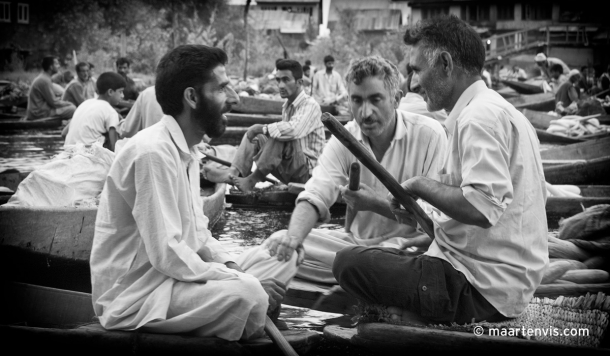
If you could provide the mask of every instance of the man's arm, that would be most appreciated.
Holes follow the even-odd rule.
[[[289,261],[292,255],[302,244],[305,239],[314,227],[319,218],[318,210],[310,203],[306,201],[300,201],[296,206],[292,214],[287,233],[283,235],[274,235],[264,241],[263,245],[268,248],[271,256],[277,255],[278,261]],[[298,262],[302,261],[301,255],[299,255]]]
[[[354,212],[361,211],[371,211],[392,220],[397,220],[391,209],[389,201],[368,186],[361,183],[358,191],[349,190],[347,186],[341,186],[340,189],[344,202],[352,208]]]
[[[579,90],[573,85],[569,88],[568,93],[568,95],[570,99],[574,102],[574,101],[578,101],[579,97],[577,90]]]
[[[115,149],[115,145],[118,139],[118,134],[114,126],[109,129],[109,142],[110,150],[114,152]]]
[[[320,125],[321,113],[320,105],[312,101],[306,101],[299,106],[294,114],[289,121],[283,121],[267,125],[269,134],[270,137],[279,141],[290,141],[299,139],[304,137],[310,133]]]

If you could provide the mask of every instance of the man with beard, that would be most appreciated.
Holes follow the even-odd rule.
[[[36,120],[48,117],[60,117],[64,119],[70,119],[77,108],[71,103],[66,101],[60,100],[63,89],[61,94],[57,96],[54,89],[54,84],[51,79],[52,75],[58,72],[60,65],[57,57],[51,56],[43,57],[42,66],[43,71],[32,83],[28,96],[28,103],[26,115],[27,120]]]
[[[225,68],[227,56],[221,49],[198,45],[187,45],[174,48],[162,58],[158,66],[155,86],[157,99],[165,115],[160,122],[139,132],[127,142],[117,155],[111,167],[101,196],[91,254],[92,297],[95,312],[104,328],[114,330],[138,330],[155,333],[188,333],[200,336],[213,336],[232,341],[259,337],[264,334],[265,314],[277,309],[285,293],[285,285],[296,269],[296,262],[282,264],[284,275],[276,269],[276,276],[283,281],[246,274],[207,229],[208,220],[203,214],[200,197],[199,158],[196,146],[206,134],[212,137],[219,137],[227,126],[223,114],[239,101],[237,94],[231,89]]]
[[[347,187],[350,165],[358,159],[333,136],[326,146],[313,173],[312,178],[306,183],[304,191],[299,194],[288,229],[279,231],[271,235],[263,244],[279,261],[291,259],[296,249],[303,244],[305,252],[305,259],[298,269],[297,276],[304,279],[324,283],[337,283],[331,271],[336,252],[348,246],[367,246],[376,245],[406,248],[418,246],[425,250],[431,240],[415,228],[397,222],[385,197],[388,192],[382,183],[365,167],[361,167],[359,191],[351,191]],[[344,126],[391,175],[402,181],[415,176],[434,176],[442,166],[446,148],[446,134],[440,123],[422,115],[397,110],[401,96],[399,88],[400,83],[397,67],[385,59],[377,56],[353,60],[346,76],[351,112],[355,118]],[[337,199],[340,193],[355,215],[348,232],[341,230],[313,229],[316,223],[330,221],[330,209]]]
[[[287,99],[283,106],[281,122],[266,125],[258,124],[251,126],[243,137],[236,154],[229,169],[209,167],[204,167],[204,176],[211,182],[225,182],[234,184],[242,191],[247,192],[252,191],[256,183],[263,180],[270,173],[285,183],[293,182],[304,183],[309,179],[311,173],[324,146],[325,139],[320,107],[303,89],[302,80],[303,72],[300,63],[294,60],[278,60],[276,76],[281,97]],[[257,165],[256,170],[250,173],[254,161]]]
[[[386,305],[393,319],[412,322],[460,324],[485,320],[490,322],[518,316],[524,311],[540,282],[548,261],[547,228],[545,209],[546,189],[536,132],[526,118],[498,94],[485,85],[480,74],[485,58],[485,49],[476,31],[454,15],[425,20],[405,33],[404,42],[412,47],[410,63],[426,96],[429,111],[444,109],[450,114],[445,122],[449,137],[448,155],[438,177],[433,179],[418,175],[407,180],[401,185],[412,197],[421,198],[419,202],[434,224],[434,240],[424,255],[414,258],[397,249],[354,247],[346,248],[338,253],[333,268],[334,275],[344,290],[366,303]],[[413,216],[392,199],[391,203],[402,223],[416,226]]]
[[[312,95],[317,102],[321,105],[340,105],[347,97],[347,92],[340,74],[336,71],[334,71],[335,59],[331,54],[324,57],[325,70],[320,70],[315,73],[312,80]]]

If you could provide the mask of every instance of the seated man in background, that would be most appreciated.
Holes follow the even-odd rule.
[[[563,73],[563,69],[560,64],[556,64],[552,65],[549,72],[550,74],[551,79],[549,82],[550,87],[552,88],[552,92],[556,94],[559,89],[560,86],[567,81],[568,81],[568,79],[567,75],[561,74]]]
[[[387,189],[365,166],[361,167],[360,190],[352,191],[346,187],[351,163],[359,161],[334,135],[325,147],[311,178],[305,185],[305,190],[299,194],[288,228],[273,234],[263,243],[278,260],[289,260],[301,243],[305,249],[305,260],[298,269],[297,276],[307,280],[324,283],[337,283],[331,270],[337,252],[348,246],[389,246],[402,248],[419,247],[426,249],[431,240],[413,227],[398,223],[386,199]],[[447,144],[446,134],[441,124],[431,118],[397,109],[400,98],[398,68],[393,64],[377,55],[352,61],[346,77],[351,111],[355,118],[344,126],[390,174],[400,181],[419,175],[431,177],[437,174],[444,161]],[[340,193],[355,215],[351,224],[345,226],[346,230],[313,229],[317,222],[329,222],[330,216],[329,209],[338,199]]]
[[[508,80],[515,81],[525,81],[527,78],[527,73],[523,69],[516,65],[514,65],[511,70],[508,74],[506,79]]]
[[[70,123],[64,146],[73,145],[79,143],[86,145],[90,145],[108,135],[108,148],[113,151],[118,137],[116,127],[119,122],[119,115],[113,107],[117,105],[123,96],[123,91],[126,84],[122,76],[113,72],[106,72],[99,76],[96,84],[99,94],[97,98],[86,100],[77,108]]]
[[[63,119],[70,119],[76,109],[74,104],[60,99],[63,92],[63,88],[55,83],[58,88],[56,89],[51,79],[52,74],[57,73],[60,65],[57,57],[49,56],[42,59],[42,72],[32,82],[28,96],[28,103],[26,115],[26,120],[35,120],[50,117],[60,117]],[[61,94],[56,91],[61,89]]]
[[[568,80],[561,84],[558,89],[555,95],[556,111],[557,113],[565,115],[566,114],[571,114],[575,113],[578,109],[577,102],[579,99],[580,93],[577,84],[581,78],[581,73],[575,69],[571,70],[568,76]]]
[[[66,71],[53,74],[51,78],[52,78],[52,82],[59,85],[63,88],[67,88],[65,87],[74,79],[74,75],[71,71],[67,70]]]
[[[121,108],[126,108],[130,109],[133,105],[139,94],[136,88],[136,85],[133,79],[128,76],[130,69],[131,62],[126,57],[119,57],[116,62],[117,71],[125,80],[127,84],[124,91],[124,97],[121,101],[118,106]]]
[[[343,101],[347,98],[347,92],[340,74],[334,70],[335,60],[333,56],[328,55],[324,57],[325,70],[320,70],[315,73],[312,80],[312,97],[321,105],[327,106],[330,105],[341,105]]]
[[[80,62],[75,67],[77,75],[77,78],[70,82],[66,88],[62,100],[73,103],[77,107],[86,100],[94,98],[96,94],[95,84],[91,78],[89,64],[86,62]]]
[[[235,184],[241,191],[248,192],[252,191],[256,183],[265,179],[268,174],[272,174],[286,184],[290,182],[304,183],[309,179],[310,175],[325,144],[325,135],[321,117],[320,106],[308,95],[303,91],[302,80],[303,71],[300,63],[294,60],[287,59],[278,62],[276,76],[281,97],[287,99],[283,106],[282,113],[282,121],[266,125],[257,124],[250,127],[241,142],[231,166],[229,169],[212,168],[204,167],[204,177],[212,182],[223,182]],[[257,169],[250,174],[254,161]]]
[[[541,71],[543,76],[548,80],[552,80],[552,76],[550,72],[553,65],[560,65],[562,69],[559,74],[568,75],[570,69],[561,59],[552,57],[548,57],[548,59],[544,53],[538,53],[535,57],[536,64]]]

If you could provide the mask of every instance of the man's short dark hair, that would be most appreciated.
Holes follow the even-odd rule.
[[[157,67],[155,87],[156,97],[165,115],[178,116],[183,110],[183,94],[186,88],[192,87],[199,91],[202,89],[203,85],[211,79],[212,71],[220,65],[226,65],[228,59],[226,54],[222,49],[200,45],[182,45],[166,53],[160,61]]]
[[[311,60],[307,59],[308,60],[304,60],[306,61],[304,62],[306,66],[311,66]]]
[[[127,84],[125,79],[120,74],[113,72],[103,72],[97,80],[96,85],[99,94],[102,95],[106,94],[108,90],[112,89],[116,91],[117,89],[125,88]]]
[[[116,60],[116,66],[118,67],[124,64],[127,64],[128,68],[131,64],[130,60],[124,57],[121,57]]]
[[[470,75],[476,75],[480,74],[485,60],[485,48],[480,37],[474,29],[466,23],[453,15],[432,18],[421,21],[413,28],[406,30],[403,40],[405,44],[413,46],[420,44],[424,54],[427,56],[430,66],[434,65],[439,54],[443,51],[449,52],[455,65],[461,68]]]
[[[557,64],[553,64],[550,68],[549,71],[554,72],[563,73],[564,70],[562,65],[555,63]]]
[[[298,61],[290,59],[286,59],[279,61],[276,65],[277,70],[290,70],[295,80],[302,79],[303,75],[303,69],[301,65]]]
[[[54,63],[55,59],[57,59],[57,57],[55,56],[45,56],[42,61],[42,69],[45,71],[49,70],[49,69]]]
[[[90,67],[90,66],[88,62],[79,62],[75,67],[76,72],[78,72],[80,68],[87,67],[91,68]]]
[[[303,71],[304,72],[305,72],[311,69],[309,65],[305,65],[302,67]]]
[[[331,62],[335,62],[335,60],[333,56],[332,55],[329,55],[325,56],[323,60],[325,62],[323,63]]]

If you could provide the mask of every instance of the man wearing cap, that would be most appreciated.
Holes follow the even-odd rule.
[[[340,74],[334,70],[335,60],[333,56],[329,55],[324,57],[324,63],[327,70],[315,72],[312,82],[312,97],[321,105],[338,105],[342,100],[347,98],[347,92]]]
[[[550,69],[554,64],[558,64],[562,66],[563,70],[562,74],[567,75],[570,71],[569,67],[560,59],[552,57],[548,57],[543,53],[538,53],[535,57],[535,61],[537,65],[540,69],[543,75],[549,80],[551,80]]]

